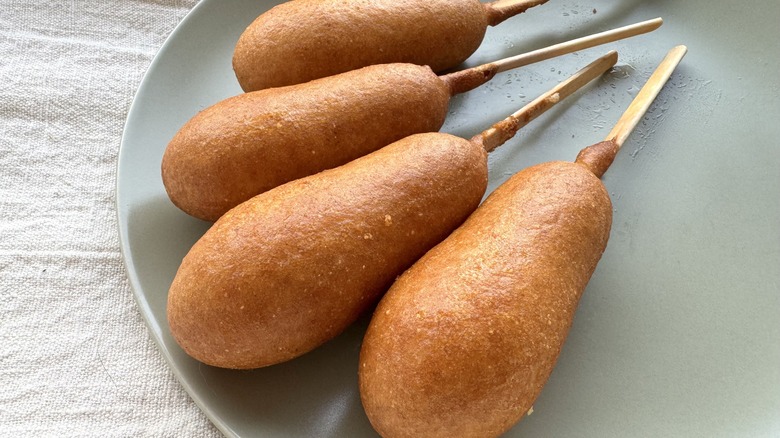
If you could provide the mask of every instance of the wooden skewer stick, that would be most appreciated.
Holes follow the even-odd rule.
[[[681,45],[673,48],[668,53],[640,91],[606,138],[607,141],[613,141],[620,148],[649,108],[668,80],[675,69],[687,52],[687,46]]]
[[[522,13],[531,8],[548,2],[550,0],[498,0],[485,5],[485,7],[488,12],[488,21],[490,26],[495,26],[515,15]]]
[[[599,178],[603,175],[612,163],[617,153],[625,141],[649,108],[679,63],[687,52],[687,46],[680,45],[672,49],[667,55],[651,76],[616,124],[605,140],[585,148],[580,151],[575,161],[586,166]]]
[[[452,96],[474,89],[490,80],[498,73],[539,62],[566,54],[631,37],[652,31],[661,26],[664,21],[660,18],[646,21],[600,33],[568,41],[544,48],[474,67],[441,76],[442,80],[449,85]]]
[[[542,61],[562,55],[642,34],[658,29],[663,23],[663,18],[657,18],[576,39],[505,59],[490,63],[497,66],[497,72],[503,72],[508,70]]]
[[[512,137],[518,130],[565,98],[614,66],[618,59],[617,51],[611,51],[582,69],[566,80],[540,96],[524,107],[482,133],[474,137],[471,141],[480,141],[485,149],[489,153]]]

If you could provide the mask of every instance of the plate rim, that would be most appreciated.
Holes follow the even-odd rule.
[[[152,318],[152,312],[141,291],[140,281],[132,257],[128,235],[127,223],[122,218],[124,210],[122,203],[123,174],[122,169],[127,158],[125,157],[131,122],[139,111],[139,98],[149,86],[150,77],[149,73],[156,69],[178,33],[208,4],[214,0],[201,0],[192,7],[172,30],[155,54],[139,83],[126,116],[117,156],[115,188],[114,186],[117,227],[119,238],[120,252],[126,274],[138,311],[144,320],[145,326],[157,348],[165,360],[168,369],[198,408],[221,433],[229,438],[239,438],[235,431],[217,415],[211,409],[184,378],[181,371],[175,364],[170,351],[165,345],[157,328],[157,323]]]
[[[207,403],[187,381],[181,369],[177,366],[169,347],[165,345],[158,320],[154,318],[148,302],[145,297],[136,265],[133,261],[127,223],[127,208],[123,206],[122,188],[126,191],[128,183],[122,184],[123,174],[126,180],[128,173],[121,170],[126,166],[128,151],[128,126],[132,120],[138,117],[140,111],[139,98],[150,85],[149,73],[155,70],[170,49],[172,42],[183,28],[210,5],[217,3],[210,0],[199,0],[173,28],[151,60],[138,85],[126,115],[117,156],[114,193],[115,193],[116,216],[120,247],[120,252],[135,302],[148,330],[177,381],[200,410],[221,433],[229,437],[240,437],[237,433],[213,411]],[[283,0],[273,0],[276,5]]]

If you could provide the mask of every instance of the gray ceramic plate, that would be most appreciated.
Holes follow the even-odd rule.
[[[686,43],[691,51],[603,179],[614,201],[614,223],[610,244],[583,298],[570,335],[554,373],[535,405],[535,410],[507,435],[519,437],[725,436],[780,437],[780,75],[780,3],[768,0],[745,3],[700,1],[642,0],[573,2],[554,0],[490,30],[481,49],[468,61],[470,65],[526,51],[567,39],[663,15],[666,25],[651,34],[503,74],[488,85],[454,100],[445,130],[469,138],[613,47],[621,53],[620,67],[534,122],[491,157],[490,190],[521,168],[543,161],[574,158],[580,148],[602,139],[668,49]],[[117,195],[122,247],[138,305],[162,351],[183,386],[214,423],[228,436],[374,436],[357,393],[357,356],[367,317],[330,343],[292,362],[251,372],[228,371],[204,366],[187,357],[171,338],[164,317],[167,290],[182,257],[209,225],[180,213],[166,198],[159,172],[163,149],[179,127],[199,110],[240,91],[231,70],[232,49],[240,33],[252,19],[278,2],[265,0],[202,0],[169,38],[150,67],[130,111],[120,154]]]

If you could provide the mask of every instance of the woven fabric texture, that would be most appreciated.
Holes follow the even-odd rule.
[[[142,76],[164,40],[197,0],[120,0],[103,2],[91,0],[0,0],[0,257],[0,436],[68,437],[73,436],[215,437],[220,435],[178,384],[148,333],[134,301],[120,253],[115,202],[116,166],[124,120]]]

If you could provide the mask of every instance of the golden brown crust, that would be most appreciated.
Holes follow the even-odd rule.
[[[163,182],[170,198],[179,208],[198,218],[214,221],[231,208],[256,195],[286,182],[341,165],[414,133],[437,131],[443,124],[449,104],[449,89],[429,68],[406,64],[387,64],[362,69],[304,84],[240,95],[221,102],[199,113],[178,132],[166,149],[162,163]]]
[[[450,90],[450,94],[454,96],[474,89],[490,81],[498,73],[498,66],[494,64],[486,64],[455,72],[440,77],[446,83]]]
[[[495,1],[484,5],[487,12],[488,22],[489,26],[495,26],[501,23],[507,19],[523,12],[530,8],[546,3],[549,0],[526,0],[524,1],[516,0],[514,1]]]
[[[188,354],[207,364],[230,368],[256,368],[288,360],[307,352],[340,333],[378,299],[398,274],[457,227],[478,206],[487,184],[486,154],[482,149],[462,139],[443,133],[413,135],[347,165],[280,186],[243,204],[227,213],[198,241],[184,259],[170,289],[167,312],[172,335]]]
[[[596,177],[601,178],[611,165],[619,150],[619,147],[614,139],[600,142],[587,147],[581,150],[576,158],[575,162],[583,165],[589,169]]]
[[[571,324],[577,303],[606,245],[611,225],[611,204],[604,186],[585,167],[572,163],[554,162],[535,166],[518,173],[492,193],[485,203],[451,236],[428,253],[399,278],[377,307],[362,347],[359,372],[362,403],[374,427],[384,437],[487,437],[500,435],[518,421],[532,405],[551,372]]]
[[[245,92],[300,83],[348,71],[368,65],[399,62],[430,66],[435,72],[457,66],[475,51],[481,43],[487,27],[486,10],[478,0],[297,0],[278,5],[256,19],[241,36],[234,51],[233,66],[240,84]]]

